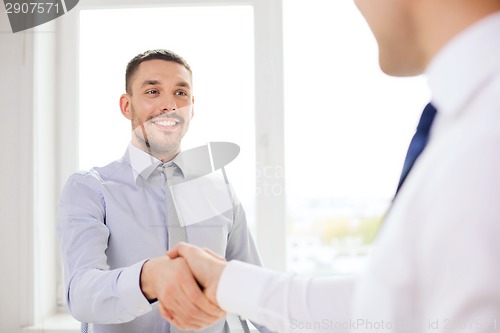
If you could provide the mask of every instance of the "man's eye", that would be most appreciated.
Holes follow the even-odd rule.
[[[174,94],[181,96],[187,96],[188,94],[184,91],[176,91],[176,93]]]
[[[155,89],[146,91],[146,94],[148,94],[152,95],[160,93],[157,91],[159,90],[153,90]]]

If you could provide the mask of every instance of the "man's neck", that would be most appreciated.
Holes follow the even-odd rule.
[[[460,33],[475,23],[488,16],[496,12],[500,11],[500,0],[483,0],[479,1],[459,0],[448,0],[444,1],[426,0],[416,2],[415,8],[415,22],[418,27],[420,44],[425,51],[424,62],[428,65],[434,56],[450,41]]]

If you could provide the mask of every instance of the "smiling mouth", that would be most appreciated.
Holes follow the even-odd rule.
[[[171,116],[169,117],[165,115],[161,115],[154,118],[150,120],[150,123],[156,127],[157,128],[164,131],[172,131],[177,129],[179,124],[181,123],[181,120]]]
[[[169,118],[167,119],[162,119],[154,121],[153,120],[153,124],[166,127],[170,126],[174,126],[179,123],[179,121],[175,119]]]

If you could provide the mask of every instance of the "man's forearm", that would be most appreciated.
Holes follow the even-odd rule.
[[[82,270],[75,274],[71,279],[71,283],[68,287],[68,306],[73,316],[79,321],[92,323],[109,324],[128,322],[150,311],[151,307],[138,286],[140,272],[143,265],[143,260],[131,266],[113,270],[104,270],[94,269]]]

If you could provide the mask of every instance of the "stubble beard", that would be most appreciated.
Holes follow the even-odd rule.
[[[132,106],[132,130],[136,139],[136,141],[140,146],[142,150],[155,157],[162,160],[164,156],[168,156],[179,152],[183,135],[179,135],[179,133],[170,133],[176,136],[172,138],[163,138],[159,137],[163,133],[154,133],[151,120],[141,121],[136,115],[134,108]]]

